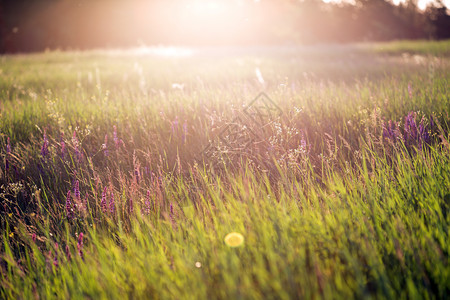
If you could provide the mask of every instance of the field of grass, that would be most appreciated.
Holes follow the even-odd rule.
[[[450,74],[449,41],[345,46],[249,49],[201,49],[187,56],[163,56],[136,51],[54,52],[0,57],[0,299],[68,298],[109,299],[127,298],[184,299],[309,299],[328,298],[447,299],[450,293],[449,239],[450,205]],[[240,233],[231,242],[224,237],[233,232]]]
[[[361,44],[362,48],[371,49],[376,51],[374,52],[385,53],[392,53],[393,55],[404,54],[430,55],[439,56],[450,56],[450,44],[447,40],[430,42],[424,41],[406,41],[400,41],[393,43],[385,43],[365,44]]]

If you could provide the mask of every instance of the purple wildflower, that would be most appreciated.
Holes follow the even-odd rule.
[[[45,129],[44,131],[43,140],[43,144],[41,148],[41,154],[43,158],[46,158],[49,153],[48,146],[49,143],[47,137]]]
[[[107,193],[107,187],[105,187],[103,192],[102,195],[101,203],[100,206],[101,204],[101,209],[103,213],[106,213],[107,209],[106,199]]]
[[[78,253],[81,258],[84,259],[83,252],[83,238],[84,234],[81,232],[78,237],[78,241],[77,246]]]
[[[75,198],[78,200],[82,199],[81,198],[81,196],[79,188],[79,182],[80,181],[76,180],[74,186],[74,190],[73,190]]]
[[[33,232],[32,237],[33,242],[36,242],[36,234],[34,233]]]
[[[410,112],[405,118],[405,123],[404,128],[405,134],[404,138],[407,145],[415,142],[418,138],[418,131],[416,123],[416,115],[414,112]]]
[[[114,194],[112,190],[110,195],[109,210],[112,215],[113,214],[115,213],[115,203]]]
[[[419,131],[421,143],[422,141],[426,144],[430,144],[431,142],[431,140],[428,128],[427,127],[424,123],[424,118],[422,118],[420,123],[419,126]]]
[[[72,207],[71,198],[71,194],[70,189],[67,194],[65,206],[67,218],[70,220],[71,219],[75,216],[74,215]]]
[[[383,136],[385,139],[389,139],[395,142],[399,136],[400,135],[399,126],[397,122],[390,120],[389,119],[388,126],[383,128]]]
[[[433,115],[430,115],[430,129],[432,130],[433,129],[435,124],[434,121]]]

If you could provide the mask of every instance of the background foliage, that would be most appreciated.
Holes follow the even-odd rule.
[[[208,17],[209,11],[200,17],[188,11],[189,5],[198,1],[171,0],[173,1],[145,0],[120,1],[116,0],[83,0],[79,1],[65,0],[1,0],[0,5],[0,52],[40,51],[46,49],[78,49],[162,44],[199,46],[206,45],[237,45],[335,43],[362,41],[382,41],[398,39],[445,39],[450,37],[450,18],[447,8],[439,1],[430,6],[424,11],[418,10],[415,0],[409,0],[397,6],[386,0],[356,0],[354,4],[344,3],[332,3],[326,4],[318,0],[290,1],[225,1],[230,11],[223,20],[214,15]]]

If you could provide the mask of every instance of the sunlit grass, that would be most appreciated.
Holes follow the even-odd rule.
[[[299,298],[396,298],[446,298],[449,292],[448,237],[450,188],[449,99],[449,62],[446,53],[433,50],[434,44],[416,44],[429,52],[418,60],[404,54],[397,44],[386,45],[397,49],[392,55],[374,54],[375,46],[368,51],[355,46],[262,50],[256,54],[239,50],[231,55],[215,50],[204,56],[175,57],[127,54],[105,55],[100,51],[69,53],[62,52],[2,57],[0,77],[0,166],[1,243],[0,260],[0,298],[168,298],[172,299]],[[263,90],[284,113],[261,127],[248,120],[243,109]],[[228,146],[215,137],[238,116],[258,136],[244,147]],[[218,147],[208,155],[202,152],[209,143]]]
[[[450,43],[448,40],[436,41],[401,41],[386,43],[376,43],[372,45],[375,51],[381,53],[386,53],[397,54],[401,53],[412,54],[429,55],[440,56],[444,56],[448,57],[450,54]]]

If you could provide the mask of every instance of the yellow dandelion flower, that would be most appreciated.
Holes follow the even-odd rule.
[[[224,241],[229,247],[238,247],[242,245],[244,241],[244,238],[242,234],[235,232],[231,232],[225,236]]]

